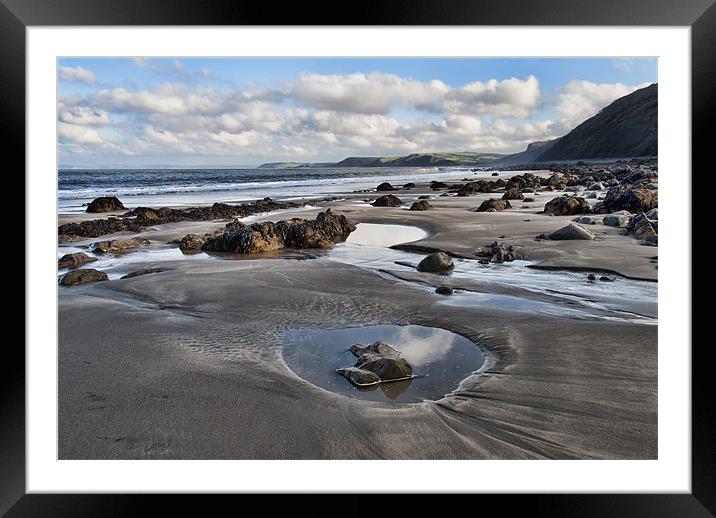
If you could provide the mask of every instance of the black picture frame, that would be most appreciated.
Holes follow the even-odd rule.
[[[14,155],[17,171],[25,169],[25,29],[29,26],[177,25],[525,25],[691,26],[692,74],[692,147],[693,169],[709,174],[708,152],[716,140],[713,118],[716,94],[716,0],[503,0],[496,2],[489,0],[393,0],[362,4],[352,12],[339,2],[330,6],[302,2],[286,3],[279,8],[267,9],[265,3],[242,1],[222,3],[196,0],[0,0],[0,101],[5,158]],[[532,514],[556,516],[716,516],[716,450],[714,446],[714,412],[709,384],[708,340],[692,347],[692,492],[688,494],[594,495],[479,495],[479,505],[498,500],[502,513],[527,504]],[[25,355],[13,340],[7,342],[0,380],[2,388],[0,428],[0,516],[55,516],[66,512],[75,516],[144,514],[146,495],[25,495]],[[341,505],[348,510],[359,497],[351,497]]]

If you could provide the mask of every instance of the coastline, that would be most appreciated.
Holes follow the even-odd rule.
[[[398,459],[657,458],[657,326],[633,322],[558,316],[532,311],[512,311],[496,305],[447,305],[443,296],[409,285],[411,280],[443,281],[430,274],[396,272],[409,283],[391,281],[366,268],[321,257],[309,260],[289,252],[233,260],[205,258],[154,261],[149,257],[131,268],[168,268],[160,273],[66,288],[59,295],[59,458],[351,459],[364,458]],[[415,324],[446,329],[478,343],[488,357],[485,366],[462,382],[453,394],[437,401],[391,405],[360,400],[328,392],[296,376],[281,358],[281,332],[302,327],[331,328],[380,324]],[[344,199],[322,202],[319,208],[253,216],[251,222],[313,216],[328,207],[355,222],[417,226],[431,234],[410,244],[477,260],[476,251],[496,240],[515,245],[536,268],[584,268],[654,281],[659,277],[651,256],[658,256],[658,247],[643,247],[631,236],[620,235],[617,228],[599,226],[598,241],[535,241],[535,236],[565,226],[573,217],[538,214],[546,202],[561,193],[540,193],[532,203],[515,202],[513,210],[500,213],[471,212],[495,193],[463,197],[442,197],[423,183],[411,189],[392,192],[408,203],[420,195],[432,194],[430,211],[372,207],[364,201],[382,193],[341,193]],[[198,221],[159,225],[131,235],[150,239],[157,249],[188,233],[221,229],[227,221]],[[517,293],[517,288],[483,283],[478,288],[492,295]],[[454,276],[444,279],[468,290],[474,282]],[[76,215],[58,215],[59,224],[79,219]],[[98,239],[93,238],[69,244],[78,247]],[[83,214],[81,220],[107,216]],[[509,170],[502,179],[518,174]],[[456,181],[466,174],[455,172]]]

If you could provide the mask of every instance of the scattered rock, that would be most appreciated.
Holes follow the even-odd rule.
[[[421,201],[417,201],[412,204],[409,210],[414,211],[424,211],[432,208],[432,206],[428,201],[422,200]]]
[[[613,282],[615,279],[611,277],[605,276],[600,276],[599,280],[605,282]]]
[[[499,173],[495,172],[491,173],[491,176],[499,176]]]
[[[583,198],[575,196],[561,196],[550,201],[545,205],[544,212],[555,215],[574,215],[588,213],[590,209],[587,201]]]
[[[516,257],[514,246],[510,245],[506,246],[499,242],[496,241],[485,247],[475,255],[488,259],[492,263],[512,262]]]
[[[453,267],[454,265],[452,260],[445,252],[436,252],[425,257],[417,266],[417,270],[421,272],[436,272],[445,270]]]
[[[397,197],[393,195],[384,195],[375,200],[371,205],[375,207],[394,207],[402,205],[402,200]]]
[[[346,377],[353,383],[360,386],[374,385],[378,383],[412,378],[412,367],[400,354],[396,349],[381,341],[377,341],[372,344],[354,344],[349,349],[358,359],[353,367],[337,369],[336,372]]]
[[[384,182],[377,186],[376,191],[392,191],[396,189],[388,182]]]
[[[527,203],[535,202],[535,198],[531,197],[526,197],[522,200]]]
[[[182,252],[189,251],[197,251],[201,250],[201,247],[205,244],[207,239],[204,235],[194,234],[187,234],[180,240],[179,247]]]
[[[631,214],[627,211],[620,211],[604,216],[603,220],[603,224],[608,226],[621,227],[626,227],[630,220]]]
[[[454,293],[454,289],[448,286],[440,286],[434,291],[438,294],[445,295],[453,295]]]
[[[120,200],[116,197],[99,197],[90,202],[86,210],[87,213],[99,213],[117,211],[126,210],[126,209]]]
[[[439,181],[431,181],[430,184],[430,188],[433,190],[443,189],[448,188],[448,185],[443,182]]]
[[[603,224],[603,217],[597,216],[581,216],[571,220],[580,224],[585,224],[590,225]]]
[[[596,237],[593,233],[574,223],[570,223],[570,224],[549,234],[549,239],[554,240],[592,240]]]
[[[487,199],[474,211],[479,212],[495,212],[504,210],[511,207],[510,201],[495,199]]]
[[[347,368],[342,368],[336,369],[336,372],[346,377],[349,381],[358,386],[369,386],[379,384],[381,380],[377,374],[368,370],[355,367],[349,367]]]
[[[94,269],[75,269],[64,275],[59,280],[59,284],[63,286],[69,286],[109,280],[107,274]]]
[[[522,200],[524,197],[522,193],[516,188],[512,188],[507,190],[502,197],[502,200]]]
[[[66,254],[61,257],[58,261],[58,269],[67,268],[75,268],[83,264],[90,262],[96,261],[97,258],[89,256],[82,252],[75,252],[77,253]]]
[[[95,253],[115,253],[122,252],[126,250],[143,246],[147,246],[151,243],[149,240],[142,238],[135,238],[131,239],[119,239],[95,242],[90,245],[89,250]]]
[[[593,191],[599,191],[604,190],[605,187],[604,186],[601,182],[598,182],[594,183],[588,187],[588,190]]]
[[[410,189],[415,187],[415,183],[411,182],[407,183],[406,183],[401,186],[405,189]]]
[[[590,273],[587,277],[588,280],[590,281],[594,281],[596,280],[596,276],[595,275]]]

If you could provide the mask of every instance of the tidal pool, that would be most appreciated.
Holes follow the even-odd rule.
[[[456,389],[462,380],[482,367],[485,358],[483,352],[476,344],[464,337],[443,329],[414,325],[379,325],[336,329],[320,329],[316,328],[292,330],[285,333],[283,340],[283,356],[288,367],[302,379],[329,391],[351,397],[373,401],[408,403],[439,399]],[[354,343],[371,343],[379,339],[396,348],[411,365],[415,377],[409,380],[382,383],[374,387],[358,388],[336,372],[337,368],[353,366],[357,358],[347,349]]]

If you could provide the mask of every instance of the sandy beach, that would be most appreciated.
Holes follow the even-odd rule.
[[[59,254],[81,250],[100,239],[143,237],[150,245],[95,262],[109,275],[109,281],[59,288],[59,459],[653,459],[657,457],[657,246],[645,246],[618,226],[584,225],[596,236],[594,240],[535,240],[568,225],[576,216],[544,214],[544,205],[564,192],[534,192],[502,212],[475,212],[482,202],[503,193],[479,193],[462,197],[417,181],[415,187],[390,192],[403,202],[398,207],[374,207],[369,203],[386,192],[342,192],[330,200],[306,197],[307,207],[249,216],[245,223],[314,217],[329,208],[370,233],[388,224],[422,229],[421,239],[402,242],[399,229],[387,246],[366,246],[348,241],[323,250],[289,250],[253,255],[181,254],[175,241],[188,234],[222,230],[229,220],[176,222],[150,226],[140,232],[60,243]],[[446,330],[473,341],[485,355],[481,369],[457,377],[452,392],[418,402],[372,401],[332,392],[298,376],[284,358],[285,333],[299,329],[328,329],[409,324]],[[479,251],[495,241],[514,246],[520,257],[512,264],[481,264]],[[436,250],[445,252],[455,260],[455,270],[445,276],[409,267]],[[110,214],[59,214],[60,225]],[[430,196],[431,210],[407,210],[419,196]],[[164,271],[122,279],[129,272],[152,268]],[[440,285],[456,289],[452,297],[434,293]],[[501,172],[495,179],[507,180],[521,172]],[[460,184],[468,172],[456,171],[453,183]],[[546,179],[553,172],[531,171]]]

